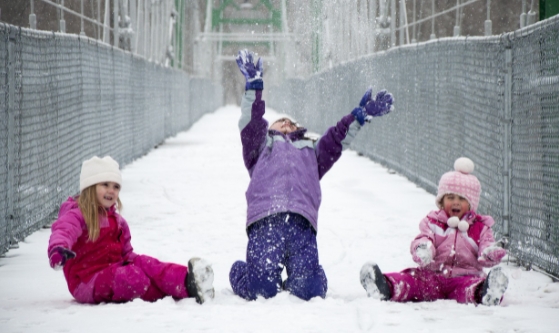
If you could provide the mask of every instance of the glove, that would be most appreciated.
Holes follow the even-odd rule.
[[[418,263],[421,267],[425,267],[433,261],[432,243],[430,242],[422,242],[416,248],[412,258],[413,258],[414,262]]]
[[[388,113],[393,110],[393,96],[384,89],[379,91],[376,96],[374,100],[370,100],[366,103],[365,107],[367,115],[374,117],[382,116]]]
[[[369,122],[373,117],[382,116],[388,113],[393,110],[393,96],[384,89],[378,92],[374,100],[371,98],[372,94],[372,87],[370,87],[365,93],[362,98],[358,107],[353,110],[352,113],[360,125],[364,125],[365,121]]]
[[[263,90],[263,82],[262,78],[263,72],[263,68],[262,59],[259,57],[256,66],[253,62],[253,53],[245,49],[238,52],[236,59],[237,64],[241,72],[244,76],[246,80],[245,90]]]
[[[502,258],[506,255],[506,250],[501,247],[497,244],[494,244],[484,249],[481,255],[478,259],[478,261],[482,266],[486,267],[490,267],[494,266],[500,262]]]
[[[49,257],[49,261],[51,268],[52,268],[56,270],[62,269],[60,268],[65,265],[66,261],[75,257],[76,253],[68,249],[58,246],[59,247],[54,247],[51,251]]]

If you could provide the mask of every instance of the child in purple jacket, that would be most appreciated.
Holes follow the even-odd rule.
[[[261,58],[254,65],[252,53],[242,49],[237,56],[237,63],[246,80],[245,91],[241,104],[242,115],[239,122],[244,162],[251,179],[246,193],[247,207],[247,233],[249,238],[246,255],[246,262],[238,261],[233,264],[230,273],[230,282],[234,293],[248,300],[255,300],[259,295],[267,298],[274,297],[280,290],[286,290],[305,300],[318,296],[324,298],[327,290],[327,281],[324,271],[319,263],[316,238],[318,209],[321,201],[321,191],[319,181],[338,159],[362,126],[374,116],[382,116],[392,110],[392,95],[383,90],[372,100],[370,88],[363,97],[359,106],[328,130],[318,141],[305,137],[306,130],[287,118],[278,119],[270,127],[264,118],[265,104],[261,98],[263,86]],[[285,266],[288,278],[283,282],[281,274]]]
[[[499,304],[508,285],[508,278],[499,267],[494,267],[486,277],[483,269],[498,265],[507,252],[495,241],[491,227],[495,221],[489,216],[476,214],[482,188],[477,178],[473,174],[474,164],[470,159],[462,157],[456,160],[454,165],[455,171],[445,173],[440,179],[436,201],[439,210],[432,211],[419,223],[420,234],[412,241],[410,249],[413,259],[420,267],[406,269],[398,273],[383,274],[375,263],[366,263],[361,269],[360,280],[369,297],[400,302],[415,301],[433,301],[439,299],[453,299],[460,303],[484,304],[490,306]]]
[[[54,269],[63,268],[69,291],[78,302],[95,304],[103,302],[124,302],[139,298],[146,301],[155,301],[166,296],[171,296],[176,299],[195,297],[200,304],[214,296],[212,267],[204,260],[199,258],[191,258],[187,267],[172,263],[165,263],[151,257],[134,253],[131,243],[131,235],[127,222],[116,212],[122,208],[119,196],[121,185],[121,175],[118,163],[109,156],[102,158],[96,156],[83,162],[80,177],[80,195],[70,198],[62,204],[58,218],[53,225],[48,247],[49,264]]]

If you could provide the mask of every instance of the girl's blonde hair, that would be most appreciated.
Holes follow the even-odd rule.
[[[101,217],[106,217],[106,210],[99,202],[97,198],[96,184],[88,187],[82,190],[78,198],[78,205],[85,221],[88,231],[89,240],[94,242],[98,239],[100,232],[100,225],[99,221]],[[115,208],[118,210],[122,210],[122,203],[118,197]]]

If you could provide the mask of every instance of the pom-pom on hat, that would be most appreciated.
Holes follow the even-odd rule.
[[[443,209],[442,204],[442,199],[445,194],[456,194],[465,198],[466,198],[470,205],[470,209],[477,212],[481,190],[481,185],[477,178],[471,174],[474,169],[474,162],[468,158],[462,157],[455,160],[454,167],[455,171],[444,173],[439,182],[438,191],[436,198],[436,204],[439,209]]]
[[[118,163],[109,156],[101,158],[94,156],[92,158],[87,160],[82,163],[80,178],[80,192],[92,185],[103,182],[114,182],[121,185],[122,179]]]

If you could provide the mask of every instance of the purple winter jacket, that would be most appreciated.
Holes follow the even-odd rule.
[[[273,130],[268,130],[268,123],[263,117],[265,110],[265,103],[261,98],[262,90],[247,90],[243,96],[241,107],[242,114],[239,123],[243,148],[243,158],[251,179],[249,186],[246,192],[247,208],[247,226],[267,216],[282,212],[292,212],[304,216],[317,231],[318,210],[321,202],[321,191],[319,181],[340,157],[343,150],[347,148],[361,127],[352,114],[345,116],[334,126],[329,128],[323,136],[316,142],[305,137],[306,129],[300,129],[287,135]]]
[[[470,226],[468,230],[463,232],[455,228],[451,228],[446,224],[449,218],[444,210],[439,210],[435,211],[431,211],[426,217],[422,219],[419,226],[420,230],[420,234],[411,242],[410,251],[412,256],[419,244],[427,240],[433,243],[431,247],[433,261],[425,267],[425,269],[437,272],[449,277],[468,275],[484,276],[483,268],[488,266],[482,264],[478,260],[481,256],[484,249],[494,244],[495,242],[491,227],[495,222],[491,216],[483,215],[479,215],[472,211],[465,214],[462,219],[467,221]],[[498,262],[488,264],[497,266]]]

